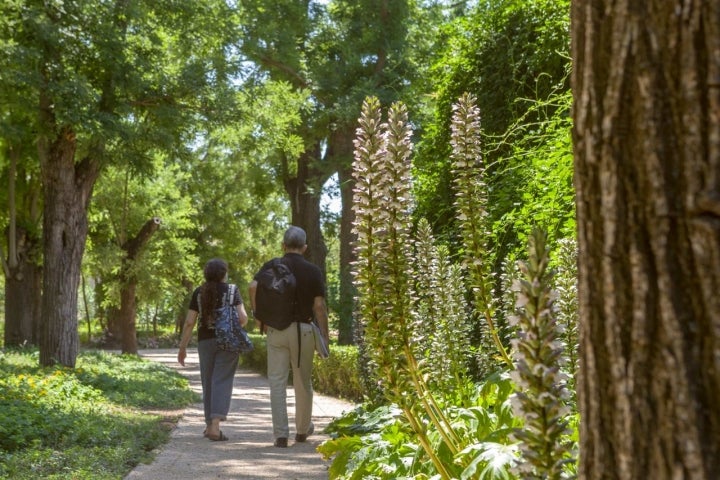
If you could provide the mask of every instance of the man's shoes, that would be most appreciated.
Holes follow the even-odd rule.
[[[275,440],[274,445],[276,447],[283,448],[287,448],[288,444],[288,439],[285,437],[280,437]]]
[[[314,424],[311,422],[307,432],[306,434],[296,434],[295,439],[296,442],[305,442],[309,436],[313,434],[314,432]]]

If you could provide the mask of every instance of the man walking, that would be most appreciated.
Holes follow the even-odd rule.
[[[267,358],[273,426],[274,446],[283,448],[287,447],[289,434],[286,391],[290,368],[293,368],[293,383],[295,395],[295,410],[296,442],[303,442],[314,432],[314,426],[311,420],[313,400],[312,377],[313,358],[315,345],[312,321],[315,317],[326,342],[329,338],[328,327],[328,316],[325,298],[325,285],[320,268],[304,259],[303,255],[307,247],[305,230],[295,226],[290,226],[284,234],[283,245],[284,256],[279,261],[288,267],[295,278],[295,303],[289,318],[280,320],[272,320],[255,317],[262,323],[267,336]],[[260,277],[266,270],[271,269],[278,259],[274,259],[265,263],[249,286],[249,296],[254,313],[257,305],[256,298]]]

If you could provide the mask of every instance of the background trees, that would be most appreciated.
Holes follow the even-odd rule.
[[[398,98],[414,78],[407,33],[414,20],[415,2],[381,0],[353,1],[338,0],[324,4],[308,1],[277,1],[271,9],[262,1],[242,2],[242,25],[243,33],[240,50],[256,69],[253,73],[257,82],[265,77],[286,82],[298,91],[306,91],[309,97],[308,108],[302,112],[302,123],[294,130],[302,140],[302,152],[294,157],[281,153],[276,158],[279,184],[285,190],[290,201],[291,223],[301,226],[308,232],[308,258],[325,268],[327,249],[320,223],[320,201],[323,187],[332,174],[337,174],[340,184],[342,211],[340,226],[340,281],[338,306],[340,343],[353,342],[352,313],[354,291],[349,273],[349,265],[353,261],[351,225],[353,213],[351,207],[353,179],[351,175],[352,143],[362,100],[368,95],[378,96],[386,103]]]
[[[720,241],[718,197],[720,96],[718,89],[720,21],[717,2],[686,2],[676,5],[653,1],[633,6],[589,0],[574,1],[572,13],[574,118],[573,128],[578,216],[581,371],[578,394],[582,416],[580,478],[716,478],[720,471],[720,414],[716,402],[720,381],[718,365]]]
[[[25,10],[12,3],[6,4],[7,72],[2,89],[24,92],[21,97],[4,97],[9,111],[21,113],[3,116],[7,144],[18,124],[43,132],[40,144],[46,175],[44,196],[79,195],[75,200],[36,202],[49,210],[33,218],[47,222],[44,265],[52,270],[47,276],[48,310],[61,298],[69,302],[43,324],[56,329],[48,338],[64,338],[63,344],[72,345],[77,290],[84,240],[72,245],[62,242],[63,235],[50,229],[75,216],[71,238],[82,238],[90,227],[93,253],[86,264],[94,269],[99,317],[122,305],[120,295],[138,279],[147,293],[150,265],[169,282],[178,269],[158,267],[153,242],[171,241],[170,252],[188,259],[220,255],[238,259],[239,278],[249,277],[258,258],[277,252],[278,235],[288,218],[311,232],[311,257],[324,266],[325,248],[320,225],[320,199],[326,180],[333,174],[340,179],[339,276],[338,303],[340,342],[353,341],[353,286],[347,273],[353,260],[350,159],[360,102],[369,92],[385,104],[402,97],[418,122],[436,105],[430,92],[438,90],[438,124],[415,130],[422,149],[416,164],[418,216],[429,214],[434,232],[447,239],[457,239],[457,230],[432,216],[450,207],[451,197],[430,193],[448,189],[447,149],[426,149],[447,118],[448,98],[465,87],[476,88],[477,78],[492,78],[480,91],[508,87],[502,98],[547,92],[561,70],[565,60],[553,50],[563,26],[556,18],[561,9],[551,8],[544,23],[536,14],[546,6],[544,2],[482,4],[468,11],[434,2],[283,2],[268,10],[261,1],[235,6],[207,1],[198,6],[163,3],[93,7],[32,3]],[[519,125],[511,139],[526,139],[511,149],[509,136],[493,154],[499,162],[500,150],[517,159],[521,150],[531,160],[499,166],[491,162],[491,170],[516,172],[499,180],[493,217],[507,225],[519,223],[534,211],[508,210],[518,183],[534,184],[540,193],[548,186],[530,173],[547,156],[528,153],[545,140],[535,140]],[[178,191],[191,201],[183,221],[164,223],[146,246],[153,254],[122,262],[118,251],[148,219],[157,216]],[[549,118],[567,107],[567,102],[549,102],[534,107],[507,105],[503,116],[491,106],[499,94],[486,94],[492,131],[499,131],[524,115],[518,125]],[[493,76],[483,70],[497,52],[514,52],[530,39],[549,45],[547,54],[513,54]],[[466,70],[475,44],[490,49],[476,74]],[[559,189],[564,202],[546,216],[550,222],[570,215],[569,196]],[[531,227],[528,221],[525,230],[506,234],[498,243],[515,245]],[[88,227],[86,215],[97,178],[102,182],[92,209],[94,225]],[[179,280],[165,288],[177,304],[185,288]],[[27,172],[40,171],[32,152],[21,165]],[[132,323],[133,314],[118,322],[107,318],[112,331]],[[439,35],[451,45],[447,52],[433,53]],[[36,137],[27,134],[24,152],[36,151]],[[537,131],[563,132],[567,125],[557,120],[555,130],[537,126]],[[57,346],[48,344],[42,361],[51,361]],[[430,58],[438,59],[434,71],[423,68]],[[459,52],[462,62],[448,61],[449,69],[440,66]],[[34,101],[42,98],[48,108],[38,110]],[[534,205],[532,193],[518,205]],[[483,19],[481,28],[463,19]],[[73,346],[62,361],[71,363]],[[31,63],[28,51],[43,61]],[[50,167],[64,158],[64,167]],[[159,174],[176,171],[176,178]],[[53,291],[66,284],[70,291]],[[153,296],[138,295],[141,303]],[[47,71],[33,67],[47,64]]]
[[[43,189],[43,257],[41,363],[73,365],[77,351],[77,293],[88,225],[87,212],[94,185],[104,165],[127,162],[141,171],[150,151],[166,148],[183,150],[187,122],[213,106],[209,100],[218,97],[201,95],[211,85],[219,86],[229,78],[223,48],[227,42],[218,34],[212,34],[202,25],[227,26],[217,32],[234,32],[225,2],[205,3],[202,9],[167,1],[144,4],[88,2],[81,4],[33,2],[3,4],[8,74],[3,76],[3,91],[19,91],[20,97],[7,97],[7,107],[25,112],[34,131]],[[9,121],[4,125],[9,129],[13,123]]]
[[[337,174],[343,207],[339,228],[337,275],[340,342],[353,341],[354,286],[347,272],[354,258],[351,200],[358,179],[349,170],[361,103],[370,93],[383,108],[403,98],[403,121],[417,149],[404,189],[412,187],[413,199],[395,218],[402,222],[401,241],[419,234],[411,246],[433,262],[410,262],[393,249],[395,269],[415,268],[422,279],[411,299],[399,298],[393,305],[416,337],[402,330],[403,349],[403,362],[419,357],[425,369],[448,332],[429,330],[416,319],[443,317],[438,326],[459,325],[469,356],[446,349],[440,365],[464,384],[455,398],[439,395],[441,402],[475,403],[463,419],[505,403],[510,381],[487,376],[507,365],[514,305],[508,282],[535,226],[548,230],[547,246],[565,272],[574,270],[575,204],[578,208],[580,296],[583,376],[579,386],[583,425],[583,476],[668,476],[677,465],[682,476],[709,477],[718,470],[717,363],[718,180],[718,9],[708,1],[682,4],[675,10],[659,1],[631,7],[594,0],[578,0],[573,7],[573,119],[568,79],[569,1],[503,0],[464,3],[369,0],[251,2],[61,2],[9,0],[0,5],[0,171],[8,195],[2,197],[5,345],[41,342],[41,362],[73,365],[77,349],[78,285],[83,265],[99,317],[123,338],[125,351],[135,350],[133,326],[138,315],[168,317],[167,311],[183,310],[204,259],[225,256],[241,289],[264,258],[279,253],[279,235],[288,221],[305,227],[311,237],[310,259],[324,266],[327,253],[320,204],[325,181]],[[477,129],[483,143],[483,187],[469,209],[456,196],[462,176],[452,164],[451,107],[464,92],[474,93],[479,109]],[[471,470],[487,437],[479,419],[467,451],[448,433],[447,447]],[[464,243],[463,220],[480,213],[482,258]],[[574,275],[561,282],[563,316],[573,319]],[[464,291],[462,256],[475,270],[473,283]],[[572,186],[571,120],[574,124],[576,203]],[[566,344],[574,347],[575,323],[567,321]],[[163,221],[149,238],[144,227],[156,217]],[[515,419],[502,415],[495,428],[515,427]],[[482,306],[471,313],[461,301],[466,295]],[[430,390],[444,384],[430,375]],[[377,339],[396,330],[378,328]],[[412,416],[416,406],[401,405]],[[425,448],[438,439],[424,437]],[[456,288],[442,290],[442,280]]]

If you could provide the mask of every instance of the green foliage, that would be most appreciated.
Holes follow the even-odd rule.
[[[358,348],[353,345],[339,345],[331,343],[331,354],[329,358],[323,359],[315,355],[314,359],[313,382],[313,388],[317,391],[334,397],[346,399],[353,402],[361,402],[364,397],[364,390],[358,367],[359,363],[358,356]]]
[[[419,473],[414,466],[414,461],[418,448],[413,442],[411,431],[404,419],[402,412],[397,406],[385,406],[369,411],[361,407],[333,422],[324,430],[334,438],[322,444],[317,450],[327,458],[334,457],[329,473],[331,479],[363,479],[406,478]]]
[[[535,133],[549,119],[567,117],[567,109],[551,100],[570,91],[567,73],[569,64],[569,0],[493,0],[478,3],[465,15],[459,16],[438,31],[437,52],[427,77],[435,80],[432,90],[437,98],[434,119],[423,124],[423,131],[414,160],[415,193],[417,200],[416,215],[429,220],[437,237],[446,240],[453,247],[458,245],[459,227],[452,206],[455,200],[452,188],[450,126],[453,105],[466,91],[473,95],[483,116],[483,142],[486,146],[485,158],[489,221],[494,224],[509,212],[528,202],[522,195],[525,189],[524,175],[532,170],[527,163],[518,164],[513,161],[517,155],[512,146],[526,134],[538,140],[533,144],[538,156],[543,159],[553,146],[553,139],[541,140]],[[512,232],[493,227],[493,235],[489,240],[498,262],[510,251],[522,249],[524,243]],[[541,198],[532,196],[538,212],[543,212]],[[544,176],[550,184],[565,185],[553,178]],[[510,130],[517,133],[510,141],[505,136]],[[518,124],[528,126],[527,130],[517,131]],[[520,220],[531,223],[533,216],[527,216]],[[572,208],[568,208],[568,215],[572,217]],[[537,101],[544,106],[537,109]],[[500,268],[496,262],[494,272]]]
[[[133,355],[115,355],[94,351],[82,353],[75,371],[78,380],[103,392],[108,400],[120,405],[141,408],[176,408],[185,406],[196,397],[188,389],[188,383],[186,378],[175,373],[163,365],[141,359]]]
[[[97,183],[89,215],[90,229],[84,265],[88,275],[95,279],[103,290],[103,304],[96,307],[120,307],[120,291],[128,280],[119,275],[121,270],[126,277],[133,277],[137,282],[137,301],[141,308],[148,308],[159,304],[176,305],[184,301],[187,291],[179,280],[188,276],[197,279],[199,275],[196,268],[199,261],[194,254],[195,246],[187,234],[193,230],[191,219],[195,212],[190,198],[181,194],[180,186],[190,178],[176,165],[167,165],[158,155],[152,162],[152,176],[134,175],[129,167],[108,167]],[[129,262],[121,248],[140,231],[143,225],[154,217],[160,218],[161,226],[137,257]]]
[[[186,379],[168,368],[133,357],[91,352],[80,354],[77,369],[63,367],[37,368],[37,351],[0,351],[0,404],[3,414],[0,418],[0,478],[61,478],[114,479],[122,477],[139,462],[148,460],[152,450],[167,440],[169,433],[157,414],[144,414],[136,409],[149,407],[171,409],[181,408],[198,400],[197,395],[189,390]]]
[[[324,443],[317,449],[327,458],[334,458],[330,470],[330,479],[432,478],[436,471],[418,443],[402,409],[395,405],[387,405],[372,409],[362,406],[338,419],[334,420],[325,430],[333,439]],[[466,440],[467,447],[455,455],[442,446],[441,436],[428,419],[423,419],[428,428],[428,435],[440,460],[449,468],[459,463],[466,466],[457,473],[457,478],[475,478],[498,479],[515,478],[511,471],[517,460],[518,448],[510,438],[511,431],[520,425],[521,420],[514,416],[509,401],[514,388],[509,377],[492,377],[485,383],[475,386],[468,406],[461,408],[448,406],[449,416],[453,429]]]
[[[357,346],[342,346],[331,342],[331,356],[327,359],[322,359],[318,356],[314,355],[313,378],[313,388],[316,392],[339,398],[343,398],[353,402],[361,402],[364,396],[364,390],[359,367]],[[239,365],[251,369],[264,375],[267,375],[267,360],[266,337],[257,333],[248,333],[255,347],[252,353],[241,355]]]
[[[521,118],[497,143],[511,146],[511,154],[498,163],[496,202],[507,206],[504,213],[494,221],[493,229],[495,237],[501,237],[506,239],[499,253],[508,256],[520,257],[526,255],[525,248],[533,230],[539,228],[547,231],[551,249],[560,238],[575,238],[575,198],[573,186],[573,166],[570,111],[572,98],[570,91],[554,93],[548,100],[535,102],[530,109],[540,120],[536,123],[529,123],[528,118]]]
[[[301,120],[301,114],[307,107],[307,91],[294,92],[289,84],[282,82],[269,82],[260,87],[254,87],[238,93],[233,106],[233,114],[225,123],[208,125],[197,132],[198,137],[194,143],[194,158],[180,165],[183,175],[179,187],[182,197],[191,199],[192,211],[190,218],[192,228],[182,233],[192,242],[194,256],[199,259],[195,271],[199,274],[204,263],[208,258],[223,257],[229,262],[231,279],[244,292],[253,275],[267,258],[277,255],[280,250],[282,234],[287,226],[289,215],[289,203],[278,180],[282,175],[277,156],[295,158],[303,148],[302,141],[294,132]]]

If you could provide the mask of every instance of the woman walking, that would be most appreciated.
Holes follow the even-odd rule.
[[[203,435],[213,441],[229,440],[220,429],[220,422],[225,421],[230,407],[235,372],[238,364],[239,354],[222,350],[217,347],[214,327],[215,311],[227,303],[236,307],[240,323],[243,327],[247,324],[248,318],[241,298],[236,286],[227,283],[228,264],[222,259],[212,259],[205,264],[204,271],[205,283],[193,291],[182,334],[178,356],[178,362],[184,366],[187,354],[186,349],[198,318],[200,318],[198,330],[198,348],[206,429]]]

